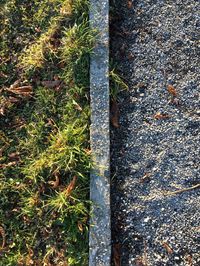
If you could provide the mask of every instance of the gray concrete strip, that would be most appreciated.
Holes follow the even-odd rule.
[[[99,33],[97,43],[91,58],[90,73],[90,84],[91,106],[91,141],[92,157],[94,165],[91,173],[90,194],[90,198],[93,202],[93,213],[90,224],[89,247],[90,245],[89,262],[89,266],[106,266],[110,265],[111,253],[111,231],[110,208],[110,140],[109,117],[109,0],[91,0],[90,22],[92,27],[98,30]]]

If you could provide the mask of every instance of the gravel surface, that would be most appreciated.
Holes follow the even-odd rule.
[[[118,242],[121,250],[121,265],[170,266],[181,265],[185,266],[200,265],[200,187],[197,187],[200,182],[200,169],[199,165],[200,151],[200,100],[199,76],[200,54],[199,46],[200,22],[200,2],[193,0],[164,0],[149,0],[141,1],[112,1],[116,5],[111,27],[111,55],[118,60],[118,67],[129,85],[130,90],[119,94],[120,120],[120,128],[112,128],[112,147],[111,151],[112,159],[112,222],[113,244],[115,249]]]

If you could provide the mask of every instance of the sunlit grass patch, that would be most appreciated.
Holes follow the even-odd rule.
[[[90,111],[89,106],[89,56],[94,46],[96,33],[90,29],[88,21],[88,12],[89,8],[87,0],[55,0],[35,1],[21,0],[17,1],[9,0],[1,3],[2,26],[3,30],[0,35],[2,60],[1,65],[0,122],[0,226],[4,229],[6,238],[5,244],[0,251],[0,265],[39,265],[79,265],[83,266],[88,264],[88,224],[90,203],[89,198],[89,175],[90,167],[89,122]]]

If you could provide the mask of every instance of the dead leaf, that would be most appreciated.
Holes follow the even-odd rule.
[[[0,250],[4,248],[6,243],[6,236],[4,228],[1,226],[0,227],[0,232],[2,239],[2,244]]]
[[[9,100],[8,98],[3,98],[3,99],[0,104],[0,115],[4,116],[7,110],[8,108],[9,110],[9,108],[12,104]]]
[[[24,119],[17,117],[17,119],[16,117],[12,126],[9,127],[11,128],[15,128],[16,130],[17,131],[18,131],[25,126],[26,122]]]
[[[34,262],[28,254],[26,257],[26,265],[34,265]]]
[[[115,34],[121,37],[124,37],[124,34],[119,31],[116,31]]]
[[[147,258],[147,244],[145,240],[144,241],[144,251],[143,256],[138,256],[140,257],[136,258],[135,262],[136,266],[146,266],[148,265]]]
[[[75,104],[75,109],[79,111],[82,111],[82,107],[81,106],[77,104],[76,106]]]
[[[155,117],[153,118],[158,119],[166,119],[171,117],[167,114],[163,114],[159,112],[153,116]]]
[[[0,115],[3,115],[4,116],[6,112],[13,104],[14,103],[16,103],[20,101],[20,99],[13,97],[3,97],[5,98],[1,99],[0,108]]]
[[[81,222],[78,222],[78,228],[81,233],[83,232],[83,226]]]
[[[151,174],[149,173],[145,173],[145,175],[141,178],[140,179],[140,183],[143,183],[150,180],[150,178]]]
[[[121,245],[119,243],[115,243],[117,244],[114,244],[113,249],[113,255],[114,265],[117,266],[121,266],[121,253],[120,248],[121,250]]]
[[[193,264],[193,260],[191,255],[187,255],[186,260],[188,262],[188,266],[192,266]]]
[[[127,3],[128,8],[131,9],[133,6],[133,2],[130,0],[128,0]]]
[[[84,150],[87,155],[91,155],[92,151],[91,149],[86,149],[88,148],[84,149]]]
[[[74,105],[76,110],[81,111],[83,110],[81,106],[74,100],[73,99],[73,103]]]
[[[5,149],[10,145],[6,143],[6,144],[1,147],[0,150],[0,159],[3,155],[3,153]]]
[[[34,252],[33,249],[31,249],[28,245],[27,243],[26,245],[28,252],[29,256],[32,258],[34,256]]]
[[[19,161],[20,159],[19,153],[18,152],[14,152],[8,155],[8,156],[11,161]]]
[[[0,159],[3,155],[4,147],[3,146],[0,150]]]
[[[111,121],[112,125],[116,128],[119,128],[120,124],[119,126],[119,108],[118,104],[116,100],[113,100],[111,104]]]
[[[172,254],[173,253],[173,249],[171,248],[167,242],[163,242],[162,245],[166,250],[168,253],[168,254]]]
[[[193,227],[194,230],[198,232],[200,232],[200,226],[196,227]]]
[[[0,169],[4,169],[8,167],[16,165],[17,163],[15,160],[14,162],[10,162],[7,164],[0,164]]]
[[[59,176],[58,172],[54,172],[54,175],[56,180],[55,181],[51,181],[47,182],[51,185],[52,185],[52,188],[57,188],[59,186],[60,182]]]
[[[50,81],[46,80],[48,81],[42,81],[41,84],[45,87],[51,89],[57,88],[61,85],[61,81],[59,80],[54,80]]]
[[[15,81],[10,87],[11,90],[16,88],[19,87],[20,87],[20,85],[21,81],[19,79]]]
[[[65,15],[68,16],[72,14],[72,9],[73,11],[72,6],[72,1],[70,0],[71,1],[67,1],[67,3],[64,3],[66,4],[62,6],[60,10],[61,15]]]
[[[136,259],[135,262],[136,266],[148,266],[143,262],[143,258],[141,257],[140,257]]]
[[[77,176],[74,176],[72,180],[69,184],[66,190],[65,194],[68,196],[69,196],[75,187],[76,182],[77,178]]]
[[[170,102],[175,105],[178,106],[180,106],[180,100],[176,98],[173,98],[173,100],[172,98]]]
[[[174,86],[169,84],[167,87],[168,92],[172,95],[172,96],[177,97],[177,92]]]
[[[6,90],[10,92],[11,92],[17,95],[24,96],[30,96],[30,93],[31,95],[33,91],[32,86],[23,86],[19,87],[11,87]]]
[[[120,51],[121,55],[124,56],[125,56],[125,52],[127,48],[127,45],[125,43],[121,46]]]
[[[17,103],[21,100],[20,99],[10,96],[8,97],[10,98],[8,98],[11,103]]]
[[[39,27],[35,27],[35,31],[38,33],[42,32],[41,31],[41,28]]]
[[[10,87],[10,89],[12,89],[16,88],[20,86],[20,82],[22,82],[20,80],[16,80]]]
[[[0,115],[4,116],[5,114],[5,109],[6,111],[5,106],[2,107],[0,107]]]
[[[4,73],[1,71],[0,72],[0,77],[3,78],[7,78],[8,76]]]
[[[129,60],[134,59],[135,56],[131,53],[130,54],[129,52],[128,57]]]

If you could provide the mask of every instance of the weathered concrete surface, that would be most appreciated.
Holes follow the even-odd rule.
[[[90,222],[90,236],[89,243],[90,247],[89,264],[91,266],[103,266],[110,265],[111,249],[111,233],[110,210],[110,182],[109,177],[110,169],[110,145],[109,122],[109,39],[108,24],[109,5],[108,0],[91,0],[91,8],[90,17],[91,25],[100,32],[95,50],[91,58],[90,80],[91,106],[91,146],[94,165],[91,175],[90,193],[90,197],[94,204],[93,215]]]

